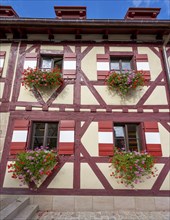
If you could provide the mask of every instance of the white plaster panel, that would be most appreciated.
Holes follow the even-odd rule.
[[[53,104],[73,104],[73,85],[67,85],[61,93],[60,91],[60,93],[57,97],[53,102]]]
[[[28,132],[24,130],[22,131],[23,130],[19,131],[15,130],[13,131],[12,142],[26,142],[27,136],[27,134]]]
[[[168,104],[167,97],[165,89],[165,86],[157,86],[153,91],[149,97],[144,104],[145,105],[164,105]]]
[[[95,88],[99,93],[104,100],[108,105],[133,105],[137,104],[140,99],[147,90],[150,87],[145,86],[135,90],[136,91],[132,91],[132,93],[128,95],[127,95],[126,99],[122,99],[115,91],[110,91],[107,86],[94,86]],[[118,111],[117,109],[116,111]]]
[[[102,71],[109,71],[110,69],[109,62],[97,62],[97,70]]]
[[[96,99],[87,86],[81,86],[81,102],[82,106],[83,104],[87,105],[85,104],[90,105],[99,105],[98,101]]]
[[[60,131],[60,142],[74,142],[74,131]]]
[[[4,89],[4,82],[0,82],[0,98],[2,98]]]
[[[113,143],[113,133],[111,132],[99,132],[98,136],[99,138],[99,143]]]
[[[88,128],[81,139],[82,143],[83,144],[85,148],[91,156],[99,156],[98,153],[98,122],[92,122],[89,126]],[[82,122],[81,125],[82,126],[83,126]]]
[[[159,123],[158,122],[159,128],[160,138],[161,142],[162,154],[163,157],[170,157],[170,147],[167,146],[170,146],[170,135],[168,130],[163,126]]]
[[[76,68],[76,61],[64,61],[64,66],[63,64],[64,68],[63,66],[64,70],[75,70]]]
[[[25,89],[25,87],[21,85],[20,88],[20,95],[19,93],[18,101],[33,102],[35,102],[36,104],[37,100],[32,92],[27,89]]]
[[[111,47],[113,46],[109,47],[110,51],[113,52],[132,52],[132,50],[133,52],[132,47]],[[117,39],[120,39],[121,37],[126,38],[124,37],[128,38],[127,37],[126,35],[121,36],[123,35],[117,35]],[[112,35],[113,37],[115,36],[113,35]]]
[[[160,134],[155,132],[156,133],[152,132],[145,132],[146,142],[148,144],[160,144]]]
[[[16,188],[28,188],[28,186],[26,185],[21,184],[21,181],[18,179],[16,179],[12,178],[12,172],[10,173],[8,173],[8,168],[6,167],[5,179],[4,180],[3,187]],[[9,162],[8,161],[7,166],[12,163],[14,162]]]
[[[113,176],[110,176],[111,173],[116,171],[115,170],[113,167],[109,167],[110,165],[110,163],[97,163],[97,165],[110,184],[114,189],[128,189],[133,191],[134,189],[133,190],[130,186],[128,187],[124,186],[126,185],[120,184],[120,180],[115,179]],[[136,184],[135,187],[135,189],[150,189],[152,188],[154,184],[157,179],[157,177],[152,177],[149,179],[148,179],[145,177],[142,178],[142,179],[144,182]],[[162,164],[155,164],[154,166],[155,168],[156,166],[158,177],[164,165]]]
[[[147,62],[137,62],[137,70],[144,70],[149,71],[150,70],[149,63]]]
[[[105,54],[104,47],[105,46],[97,46],[99,47],[94,47],[87,53],[85,57],[84,56],[81,64],[81,66],[83,71],[90,81],[91,80],[97,80],[97,67],[96,62],[97,62],[96,60],[97,54]],[[82,47],[82,53],[84,49],[87,49],[84,47]]]
[[[80,188],[83,189],[101,189],[105,188],[103,186],[96,175],[91,168],[87,163],[81,163],[81,173],[80,178],[81,176],[80,181],[81,181],[80,184]]]
[[[4,64],[4,58],[0,58],[0,67],[2,68]]]
[[[36,68],[37,62],[36,60],[25,60],[24,65],[24,69],[27,69],[28,67],[32,68]]]
[[[170,190],[170,172],[169,172],[166,177],[160,189],[161,190]]]
[[[54,51],[52,50],[62,51],[63,50],[63,46],[55,45],[56,46],[52,45],[41,45],[40,50],[47,50]],[[40,38],[40,35],[39,36]]]
[[[151,74],[151,80],[155,80],[162,70],[162,67],[160,58],[148,47],[138,47],[138,53],[141,54],[147,54],[148,58],[149,65]]]
[[[48,186],[48,188],[73,188],[73,163],[65,163],[63,167],[62,167],[58,173]]]

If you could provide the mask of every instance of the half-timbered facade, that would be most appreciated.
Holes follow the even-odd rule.
[[[124,19],[120,20],[94,20],[86,19],[86,7],[54,7],[57,18],[49,19],[20,18],[10,6],[0,6],[0,37],[1,41],[0,50],[0,101],[1,123],[0,127],[1,159],[1,177],[0,182],[1,194],[16,195],[21,194],[59,196],[101,196],[108,199],[118,196],[127,197],[149,197],[151,203],[153,198],[169,196],[170,184],[170,167],[169,163],[170,151],[170,141],[169,137],[170,127],[170,111],[169,86],[170,78],[169,74],[170,58],[170,21],[157,19],[160,9],[129,9]],[[137,150],[145,150],[156,157],[155,166],[158,170],[158,176],[148,179],[144,183],[140,183],[136,186],[137,190],[130,189],[118,183],[110,174],[109,157],[113,155],[113,150],[119,138],[119,133],[125,131],[124,142],[131,142],[130,131],[135,135],[135,146],[139,143]],[[21,186],[18,180],[12,179],[7,167],[10,162],[14,160],[17,153],[30,149],[34,149],[34,140],[39,138],[38,143],[46,144],[51,130],[54,134],[53,139],[50,143],[58,152],[60,159],[60,167],[44,180],[36,192],[29,190],[27,186]],[[29,67],[49,68],[60,65],[64,82],[62,86],[51,90],[45,93],[35,88],[30,91],[22,86],[21,79],[23,70]],[[145,86],[124,98],[114,92],[109,91],[105,81],[109,71],[114,68],[120,69],[126,67],[136,70],[143,70],[145,79]]]

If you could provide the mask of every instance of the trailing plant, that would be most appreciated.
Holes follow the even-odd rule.
[[[140,153],[135,151],[129,152],[131,151],[127,152],[124,150],[120,150],[116,148],[115,148],[114,152],[114,156],[111,158],[110,163],[111,161],[111,166],[116,170],[110,174],[110,175],[115,177],[118,181],[120,183],[125,185],[126,186],[131,186],[133,189],[136,183],[137,184],[144,181],[142,178],[144,176],[148,178],[154,177],[158,174],[156,174],[157,170],[154,166],[154,157],[150,155],[147,153]]]
[[[12,178],[16,179],[17,177],[21,182],[22,184],[26,184],[29,186],[31,181],[32,182],[33,182],[35,186],[36,189],[40,181],[44,176],[48,176],[52,173],[53,169],[56,169],[58,164],[58,159],[57,155],[54,151],[53,151],[42,147],[38,149],[38,148],[33,151],[29,151],[23,152],[18,154],[15,162],[8,165],[9,172],[12,173]]]
[[[140,86],[144,86],[144,78],[142,74],[142,72],[136,71],[138,72],[132,71],[126,71],[122,73],[118,73],[114,71],[111,71],[107,79],[106,80],[106,84],[108,85],[109,89],[117,92],[121,95],[123,96],[127,95],[130,91],[134,90],[138,87]]]
[[[36,68],[36,69],[31,68],[27,68],[22,74],[22,85],[26,87],[26,88],[30,88],[30,89],[34,87],[41,89],[44,88],[51,88],[57,86],[59,86],[63,84],[63,79],[61,74],[61,70],[57,67],[51,71],[47,71]]]

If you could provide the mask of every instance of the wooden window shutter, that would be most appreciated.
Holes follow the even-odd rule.
[[[144,128],[145,136],[146,148],[147,152],[154,156],[162,156],[162,151],[161,147],[160,136],[158,127],[158,123],[156,122],[144,122]]]
[[[4,65],[5,61],[5,57],[6,53],[5,51],[0,51],[0,76],[2,76]]]
[[[63,78],[66,79],[75,79],[76,77],[76,54],[74,53],[67,53],[65,54],[64,55],[63,70]]]
[[[147,82],[151,80],[151,76],[150,71],[149,63],[147,54],[137,54],[136,57],[136,62],[137,70],[142,71],[143,73],[144,79],[145,77],[145,82]]]
[[[109,73],[110,69],[110,55],[108,54],[97,54],[97,79],[100,80],[105,80]]]
[[[31,68],[35,69],[37,66],[38,54],[36,53],[27,53],[25,54],[24,69]]]
[[[19,153],[22,152],[24,152],[26,149],[27,140],[28,134],[29,124],[29,120],[15,120],[14,123],[14,125],[12,139],[10,147],[10,156],[14,156]]]
[[[74,150],[75,134],[75,121],[71,120],[61,120],[59,124],[59,141],[58,152],[61,156],[61,154],[70,155],[74,154]]]
[[[99,156],[113,156],[114,145],[113,144],[113,123],[109,121],[99,121],[98,124],[98,135],[99,151]]]

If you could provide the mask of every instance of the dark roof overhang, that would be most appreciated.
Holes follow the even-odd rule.
[[[121,19],[123,20],[101,19],[103,20],[97,19],[75,20],[63,20],[39,18],[38,19],[32,18],[0,18],[0,32],[5,34],[10,33],[14,33],[19,36],[30,34],[47,34],[51,35],[58,34],[73,34],[77,35],[86,34],[102,34],[107,37],[108,34],[129,34],[134,35],[139,34],[156,35],[161,36],[166,35],[170,33],[170,20],[129,20]]]

